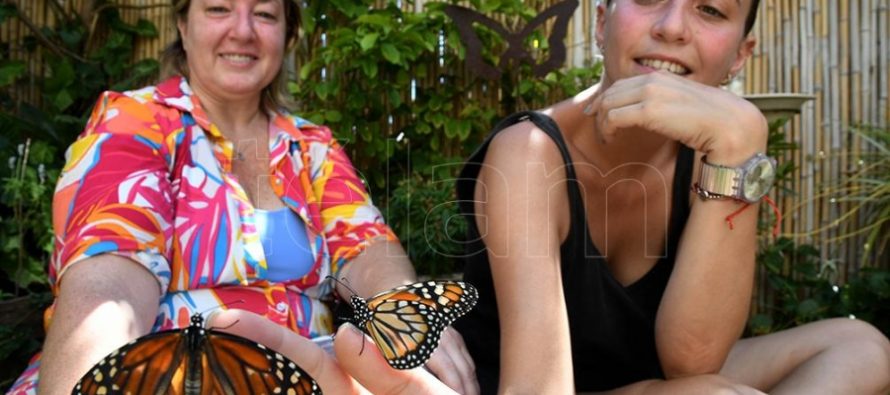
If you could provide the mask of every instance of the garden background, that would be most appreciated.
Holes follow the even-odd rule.
[[[601,71],[592,35],[596,0],[566,1],[481,0],[457,2],[412,1],[302,0],[302,32],[289,66],[292,73],[290,87],[304,117],[330,126],[344,143],[388,220],[399,234],[420,273],[436,277],[459,272],[464,221],[456,215],[453,181],[460,164],[499,118],[517,110],[532,109],[575,93],[594,82]],[[762,0],[754,32],[761,42],[741,75],[728,87],[741,95],[772,94],[768,103],[807,96],[798,113],[771,112],[782,119],[772,122],[770,152],[780,158],[780,182],[771,194],[784,215],[778,238],[770,235],[775,216],[763,210],[757,284],[748,334],[766,333],[824,317],[852,315],[872,322],[888,335],[890,328],[890,129],[890,0]],[[168,0],[1,0],[0,13],[0,156],[8,161],[0,166],[0,372],[0,388],[7,388],[42,341],[42,311],[50,301],[45,270],[52,243],[50,208],[54,182],[64,161],[64,151],[81,128],[101,90],[136,88],[157,78],[159,52],[174,34]],[[451,3],[469,8],[479,23],[462,38],[459,23],[448,15]],[[531,61],[507,55],[510,43]],[[496,24],[506,28],[507,38],[497,32]],[[479,46],[466,45],[473,36]]]

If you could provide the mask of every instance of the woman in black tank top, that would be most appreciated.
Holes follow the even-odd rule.
[[[456,324],[474,359],[482,393],[564,393],[613,390],[617,393],[712,393],[720,391],[794,393],[878,393],[890,384],[890,344],[873,326],[854,320],[825,321],[758,338],[739,340],[747,317],[753,284],[757,207],[751,195],[717,196],[700,168],[747,166],[766,150],[767,123],[755,106],[716,86],[741,70],[756,41],[748,35],[759,1],[613,0],[598,5],[596,38],[604,53],[605,72],[600,84],[542,111],[518,113],[503,120],[468,161],[456,185],[461,209],[470,224],[465,279],[480,290],[478,307]],[[859,354],[859,339],[880,352]],[[857,367],[852,369],[833,370],[838,364]]]

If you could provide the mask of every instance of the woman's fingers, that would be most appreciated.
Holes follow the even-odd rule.
[[[589,115],[595,116],[596,128],[600,142],[608,144],[622,129],[639,127],[683,143],[699,151],[707,152],[713,143],[714,125],[720,125],[733,113],[732,108],[744,101],[718,89],[683,79],[682,77],[659,71],[618,81],[592,100]]]
[[[344,324],[339,329],[335,338],[334,347],[337,359],[341,367],[372,393],[378,394],[401,395],[428,394],[454,394],[454,391],[424,369],[398,370],[390,367],[371,339],[366,337],[357,328],[350,324]]]
[[[280,353],[297,364],[318,383],[323,392],[335,394],[352,394],[365,392],[358,384],[338,366],[335,360],[309,339],[303,337],[260,316],[250,312],[241,310],[227,310],[212,314],[209,320],[208,327],[250,339]]]
[[[461,394],[474,395],[479,393],[479,387],[475,372],[475,366],[459,333],[449,327],[443,331],[439,346],[433,354],[426,366],[434,374],[445,384]]]
[[[298,365],[315,380],[325,393],[344,394],[364,394],[369,392],[394,395],[435,394],[454,394],[454,390],[424,369],[396,370],[388,364],[372,341],[351,324],[344,324],[337,333],[334,345],[336,361],[310,340],[279,326],[256,314],[241,310],[227,310],[212,315],[207,325],[212,328],[247,338],[279,352]],[[439,373],[461,392],[468,394],[478,394],[478,386],[476,382],[474,368],[459,334],[449,329],[442,334],[445,348],[439,350],[442,354],[438,359],[443,360]]]

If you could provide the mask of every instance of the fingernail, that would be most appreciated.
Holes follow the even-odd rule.
[[[346,329],[338,329],[337,333],[342,330],[351,330],[356,333],[359,334],[363,334],[363,332],[358,328],[352,324],[348,322],[341,324],[340,328],[348,328]]]
[[[205,322],[205,325],[209,326],[209,325],[219,313],[219,310],[214,310],[207,314],[207,315],[204,322]]]

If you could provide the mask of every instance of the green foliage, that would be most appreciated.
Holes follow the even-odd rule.
[[[832,262],[822,261],[818,250],[809,245],[796,245],[792,239],[782,237],[759,251],[757,258],[761,271],[765,272],[770,287],[763,291],[768,310],[755,315],[749,321],[749,330],[754,334],[762,334],[784,329],[821,318],[840,316],[843,312],[840,295],[829,279],[835,274],[836,268]]]
[[[849,277],[844,285],[838,285],[836,261],[822,259],[817,248],[807,244],[797,245],[789,238],[780,238],[775,242],[758,252],[758,261],[768,280],[770,287],[764,291],[766,310],[755,315],[749,320],[748,331],[752,334],[765,334],[821,319],[836,317],[854,317],[871,323],[890,337],[890,270],[875,268],[863,268]]]
[[[3,105],[0,114],[0,128],[5,132],[0,138],[0,152],[6,153],[28,138],[38,139],[60,146],[67,146],[80,131],[96,99],[103,90],[110,89],[120,90],[132,88],[156,76],[159,64],[154,58],[133,62],[133,45],[136,38],[157,36],[156,27],[149,21],[139,20],[134,26],[123,21],[115,4],[107,0],[96,2],[96,23],[90,25],[75,13],[54,6],[56,2],[46,2],[58,17],[55,26],[37,26],[16,10],[14,4],[5,4],[0,12],[0,18],[20,18],[33,28],[30,35],[21,41],[0,43],[1,58],[0,63],[0,101]],[[37,86],[40,90],[38,100],[26,100],[28,88]],[[41,63],[28,65],[21,59],[41,59]]]
[[[450,183],[434,181],[434,176],[441,180],[453,177],[461,166],[432,167],[444,163],[459,164],[484,137],[499,118],[521,109],[534,108],[576,93],[592,84],[601,72],[599,66],[554,71],[543,78],[535,77],[529,63],[507,68],[499,82],[474,78],[471,70],[464,70],[465,52],[454,23],[443,11],[445,2],[428,2],[420,12],[406,12],[391,1],[381,8],[366,0],[339,0],[326,2],[312,2],[303,10],[304,34],[298,44],[299,77],[289,88],[301,104],[301,114],[314,122],[329,125],[348,150],[357,169],[363,173],[370,189],[408,250],[419,272],[425,274],[455,269],[454,252],[461,247],[456,235],[462,220],[457,214],[457,204],[444,204],[454,198]],[[520,27],[536,15],[535,9],[519,0],[470,2],[482,12],[499,14]],[[480,26],[478,32],[485,62],[497,66],[499,56],[505,49],[505,40]],[[546,43],[540,31],[531,38]],[[547,54],[546,48],[539,48],[538,55],[543,59]]]
[[[890,272],[887,268],[867,267],[851,272],[841,285],[836,261],[824,258],[818,249],[808,244],[798,244],[790,238],[782,237],[772,242],[768,235],[776,218],[768,214],[761,216],[760,232],[765,236],[757,256],[759,272],[767,279],[768,287],[760,290],[758,305],[766,309],[752,316],[748,323],[748,334],[765,334],[821,319],[836,317],[854,317],[868,321],[890,337]],[[844,220],[855,218],[853,214],[862,209],[873,220],[861,229],[869,232],[869,243],[885,246],[890,236],[886,232],[888,216],[890,212],[890,131],[856,128],[853,133],[861,134],[866,143],[875,147],[862,155],[862,166],[839,182],[838,186],[829,189],[829,194],[843,200],[860,202],[840,217]],[[796,143],[787,141],[783,126],[787,120],[779,118],[770,125],[768,154],[781,159],[797,149]],[[777,171],[776,187],[779,194],[796,194],[788,185],[797,166],[794,161],[780,161]],[[762,211],[772,214],[769,206],[762,205]]]
[[[827,194],[838,204],[847,203],[847,209],[839,215],[838,219],[832,223],[831,228],[841,227],[845,230],[835,239],[842,240],[861,235],[865,235],[865,249],[862,253],[863,264],[880,262],[883,257],[885,262],[890,262],[887,248],[890,243],[890,128],[877,128],[865,126],[851,128],[851,137],[858,137],[863,143],[863,149],[859,152],[849,152],[840,154],[848,157],[854,168],[836,184],[829,186]]]
[[[32,293],[32,294],[9,300],[0,300],[0,364],[4,369],[0,376],[0,389],[7,390],[13,382],[24,369],[27,363],[41,345],[42,335],[42,323],[43,309],[50,303],[51,295],[47,293]]]
[[[12,286],[4,283],[3,292],[11,288],[13,296],[18,296],[31,286],[46,286],[45,267],[52,249],[53,238],[51,216],[51,206],[54,180],[58,177],[58,170],[52,167],[56,153],[53,147],[44,142],[28,140],[18,146],[17,155],[9,158],[9,163],[12,173],[0,180],[0,206],[10,209],[0,213],[4,226],[0,228],[0,254],[3,258],[0,262],[0,268]]]
[[[17,295],[23,290],[45,289],[47,256],[52,247],[51,205],[54,182],[63,163],[60,148],[67,146],[82,129],[91,107],[101,92],[108,88],[120,90],[134,87],[145,79],[155,76],[158,64],[156,60],[132,61],[134,40],[139,37],[152,37],[158,34],[151,22],[143,20],[134,25],[125,23],[112,3],[99,1],[96,5],[98,23],[88,26],[78,15],[54,8],[58,17],[57,25],[34,27],[30,36],[19,42],[3,42],[0,46],[4,52],[0,66],[0,101],[3,105],[0,115],[0,127],[4,132],[0,139],[0,154],[9,159],[8,167],[0,169],[2,180],[2,199],[0,203],[0,213],[4,226],[0,228],[0,268],[7,276],[9,284],[2,284],[0,299],[5,294]],[[4,4],[0,11],[1,18],[21,17],[27,26],[35,24],[17,11],[14,4]],[[26,100],[28,87],[39,87],[38,100]],[[42,63],[29,65],[22,60],[27,56],[42,59]]]
[[[414,175],[409,178],[401,180],[393,192],[389,203],[387,215],[394,225],[394,229],[407,251],[412,262],[423,263],[418,267],[424,274],[435,277],[447,275],[462,270],[459,259],[464,253],[462,241],[466,234],[467,228],[466,220],[458,213],[457,203],[454,198],[455,179],[451,178],[440,180],[419,175]]]
[[[866,267],[861,269],[856,277],[848,280],[842,288],[842,300],[846,311],[856,317],[871,323],[883,332],[886,336],[890,337],[890,270],[884,268]]]
[[[133,62],[133,46],[135,38],[157,36],[155,26],[144,20],[129,25],[121,19],[115,2],[95,1],[95,22],[62,8],[57,1],[46,2],[56,21],[53,26],[39,26],[18,11],[15,4],[6,1],[0,7],[0,22],[18,19],[31,28],[30,35],[21,40],[0,42],[0,131],[0,157],[8,158],[8,164],[0,165],[0,273],[0,305],[4,315],[0,321],[0,364],[5,368],[0,380],[0,387],[6,387],[22,370],[42,339],[41,313],[50,300],[46,272],[53,243],[51,202],[55,181],[63,164],[62,151],[82,129],[92,106],[102,91],[108,89],[122,90],[135,87],[156,76],[159,63],[153,59]],[[22,301],[28,301],[23,310],[5,310]],[[39,59],[29,63],[25,59]]]

